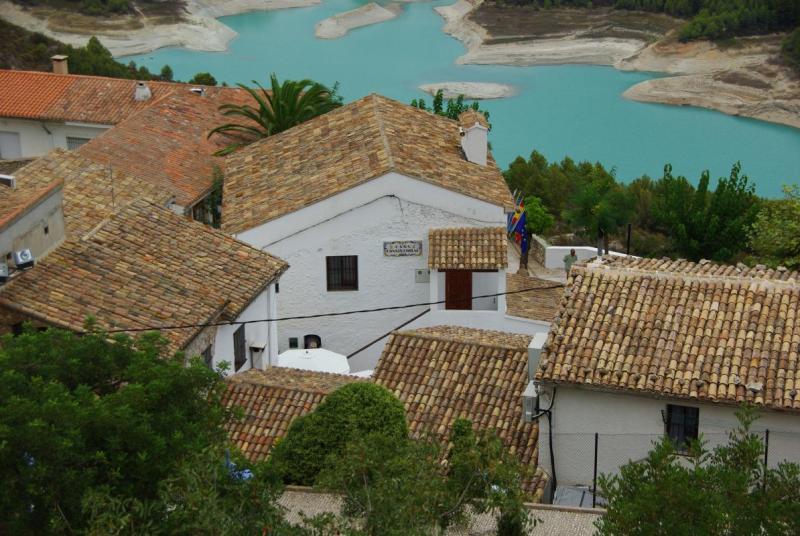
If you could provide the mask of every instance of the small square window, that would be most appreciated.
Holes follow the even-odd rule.
[[[352,256],[326,256],[327,291],[354,290],[358,290],[358,256],[350,255]]]
[[[289,348],[292,349],[297,349],[299,346],[299,342],[297,337],[293,337],[289,338]]]
[[[49,226],[47,225],[45,225],[43,231],[44,229],[44,234],[47,235],[49,234]]]
[[[77,149],[91,140],[89,138],[75,137],[69,137],[69,135],[66,139],[67,145],[67,150],[73,150]]]
[[[677,449],[681,452],[686,452],[690,442],[698,438],[699,408],[667,404],[666,432],[669,437],[675,444]]]

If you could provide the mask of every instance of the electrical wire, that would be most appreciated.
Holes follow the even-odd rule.
[[[107,330],[106,333],[127,333],[200,328],[261,323],[281,322],[282,321],[310,319],[389,311],[444,304],[448,300],[440,300],[431,302],[423,302],[411,304],[379,307],[375,308],[313,314],[260,319],[252,320],[211,322],[195,324],[182,324],[159,326],[151,326],[135,328],[115,329]],[[478,299],[560,288],[564,287],[562,283],[557,284],[476,296],[454,301],[470,301]]]

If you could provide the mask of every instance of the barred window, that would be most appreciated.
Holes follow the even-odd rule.
[[[699,408],[667,404],[667,413],[666,425],[668,437],[675,443],[677,449],[683,453],[687,450],[689,442],[698,438]]]
[[[234,365],[234,371],[237,372],[243,367],[247,360],[246,356],[245,327],[242,323],[233,335],[234,356],[235,360]]]
[[[327,291],[352,290],[358,290],[358,256],[326,256],[327,280]]]
[[[67,148],[69,150],[73,150],[77,149],[91,140],[89,138],[75,137],[66,136]]]

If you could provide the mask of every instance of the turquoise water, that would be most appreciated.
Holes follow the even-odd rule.
[[[363,5],[363,0],[327,0],[321,5],[308,8],[244,14],[221,19],[240,34],[225,53],[197,52],[173,48],[130,58],[155,70],[168,63],[179,79],[189,79],[195,72],[209,71],[219,80],[233,84],[257,79],[264,84],[272,71],[282,78],[310,78],[329,84],[338,81],[347,102],[374,91],[405,102],[427,96],[416,88],[421,84],[445,81],[499,82],[514,85],[520,93],[512,98],[484,102],[491,115],[493,153],[502,168],[519,155],[528,156],[534,147],[551,160],[569,155],[576,160],[598,161],[617,171],[618,178],[627,181],[644,174],[659,177],[666,162],[672,163],[674,171],[696,182],[702,170],[709,169],[714,177],[727,174],[738,159],[762,195],[778,196],[783,183],[800,183],[800,130],[753,120],[734,117],[703,109],[639,103],[622,98],[624,90],[657,74],[620,72],[608,67],[586,66],[525,67],[456,65],[454,60],[465,52],[461,43],[440,31],[443,21],[432,8],[449,2],[409,4],[400,16],[388,22],[358,29],[337,40],[317,40],[314,35],[314,25],[328,16]]]

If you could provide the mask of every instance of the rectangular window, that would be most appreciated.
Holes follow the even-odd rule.
[[[358,290],[358,257],[353,255],[351,256],[326,256],[327,282],[327,291],[352,290]]]
[[[73,150],[77,149],[91,140],[89,138],[75,137],[66,136],[67,148],[69,150]]]
[[[22,157],[20,138],[19,133],[13,132],[0,132],[0,159],[14,159]]]
[[[209,369],[213,369],[213,360],[212,347],[210,344],[201,354],[205,364]]]
[[[234,365],[234,371],[237,372],[243,367],[247,360],[245,336],[245,325],[241,325],[233,334],[234,352],[234,356],[235,360]]]
[[[687,450],[689,442],[698,438],[699,408],[667,404],[667,413],[666,426],[668,436],[675,444],[679,451],[684,452]]]

